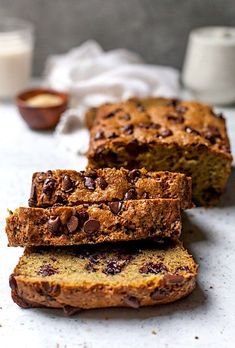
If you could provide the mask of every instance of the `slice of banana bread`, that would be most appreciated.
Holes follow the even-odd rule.
[[[118,241],[142,239],[152,237],[167,237],[178,238],[181,232],[181,214],[180,203],[178,199],[150,199],[146,200],[134,200],[119,202],[114,202],[89,205],[86,204],[74,207],[57,207],[45,209],[41,208],[19,208],[7,218],[6,233],[7,233],[10,246],[26,246],[53,245],[57,246],[66,245],[89,244],[113,241]]]
[[[186,296],[194,289],[198,267],[192,258],[183,247],[180,242],[165,244],[156,243],[152,242],[150,246],[143,241],[139,243],[129,242],[128,246],[124,244],[110,248],[110,245],[99,248],[92,246],[82,249],[78,247],[52,248],[37,248],[27,249],[10,277],[10,286],[12,290],[12,298],[20,306],[24,308],[35,307],[43,307],[64,308],[65,314],[73,314],[80,309],[111,307],[116,307],[120,306],[136,308],[143,306],[172,302]]]
[[[225,125],[225,121],[223,117],[214,113],[211,107],[194,102],[173,100],[161,98],[152,98],[140,99],[134,98],[124,102],[113,104],[106,104],[87,113],[88,124],[91,128],[90,137],[90,145],[88,153],[89,166],[93,168],[111,167],[140,168],[144,167],[150,171],[164,171],[181,172],[192,177],[193,189],[193,197],[196,204],[201,205],[212,205],[217,203],[220,196],[224,190],[231,170],[232,157],[230,153],[230,147]]]
[[[144,169],[130,171],[125,169],[105,168],[107,169],[90,170],[79,172],[72,170],[58,170],[34,173],[32,180],[31,196],[29,200],[29,206],[34,207],[47,207],[60,204],[72,206],[84,203],[91,203],[108,202],[116,200],[121,200],[167,198],[180,198],[182,208],[192,208],[191,194],[191,178],[187,177],[183,174],[167,172],[148,172]]]

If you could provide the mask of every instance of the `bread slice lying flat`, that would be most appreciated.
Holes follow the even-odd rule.
[[[195,286],[197,271],[197,265],[180,242],[169,242],[165,244],[151,242],[151,244],[142,241],[127,244],[103,245],[99,248],[95,246],[90,246],[85,249],[80,247],[52,248],[27,248],[10,278],[10,284],[12,291],[12,298],[18,305],[25,308],[34,307],[44,307],[63,308],[67,314],[71,314],[80,309],[107,307],[117,307],[121,306],[137,308],[141,306],[146,306],[171,302],[179,299],[191,293]]]
[[[88,169],[85,171],[78,172],[74,170],[58,170],[33,173],[31,195],[29,201],[30,207],[48,207],[57,204],[73,206],[84,203],[90,203],[109,202],[115,200],[152,199],[161,198],[179,198],[181,203],[182,208],[192,208],[192,186],[191,179],[185,175],[180,173],[162,172],[148,172],[144,169],[130,171],[126,169],[105,168],[94,170]]]
[[[7,223],[6,230],[10,246],[28,246],[51,245],[56,246],[86,244],[90,244],[114,241],[122,241],[142,239],[153,237],[165,237],[178,238],[181,232],[181,214],[180,203],[178,199],[148,199],[144,200],[137,200],[118,202],[114,202],[89,205],[82,205],[74,207],[57,207],[45,209],[41,208],[19,208],[7,218]]]

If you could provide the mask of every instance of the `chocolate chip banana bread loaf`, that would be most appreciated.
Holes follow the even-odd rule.
[[[64,308],[65,314],[73,314],[82,309],[122,306],[136,308],[143,306],[172,302],[186,296],[194,289],[197,270],[196,263],[179,242],[161,245],[152,242],[150,247],[143,242],[135,244],[130,242],[127,247],[122,245],[97,248],[91,247],[86,250],[72,247],[62,248],[37,248],[27,249],[10,277],[10,286],[12,290],[12,298],[20,306],[24,308],[35,307],[43,307]]]
[[[145,167],[148,171],[164,171],[181,172],[192,177],[193,189],[193,197],[196,204],[209,206],[216,204],[221,194],[224,190],[231,170],[232,157],[230,153],[230,147],[225,125],[225,121],[223,117],[214,113],[211,107],[194,102],[173,100],[161,98],[150,98],[140,99],[134,98],[125,102],[113,104],[105,104],[87,113],[88,124],[91,128],[90,135],[90,145],[88,154],[89,166],[93,168],[114,167],[125,167],[129,169]]]
[[[91,203],[108,202],[116,200],[123,200],[165,198],[179,198],[183,209],[192,207],[191,194],[191,178],[186,177],[184,174],[167,172],[148,172],[144,169],[130,171],[122,168],[118,170],[111,168],[91,170],[79,172],[72,170],[58,170],[43,172],[33,173],[31,196],[28,203],[32,207],[47,207],[59,204],[72,206],[84,203]]]
[[[74,207],[57,207],[45,209],[41,208],[19,208],[7,218],[6,233],[7,233],[10,246],[27,246],[50,245],[58,246],[65,245],[91,244],[112,241],[118,241],[142,239],[152,237],[167,237],[178,238],[181,232],[181,214],[180,203],[178,199],[150,199],[146,200],[134,200],[119,202],[121,201],[88,205],[87,204]]]

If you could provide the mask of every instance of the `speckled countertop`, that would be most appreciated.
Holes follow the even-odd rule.
[[[76,347],[87,348],[104,348],[108,347],[117,348],[126,347],[130,348],[177,347],[230,348],[235,346],[235,205],[235,169],[233,169],[228,188],[222,199],[220,206],[212,209],[194,209],[185,214],[183,240],[200,265],[200,269],[197,288],[189,297],[176,303],[162,306],[137,310],[118,309],[96,310],[85,311],[73,318],[65,318],[60,310],[35,309],[29,310],[22,310],[12,302],[8,285],[8,278],[18,260],[19,255],[23,252],[21,248],[7,248],[7,241],[4,231],[5,217],[7,213],[7,207],[13,209],[20,205],[26,205],[29,194],[32,171],[41,171],[49,169],[66,168],[83,169],[86,163],[86,159],[82,157],[76,157],[57,146],[56,141],[50,133],[37,133],[30,131],[22,121],[14,107],[10,105],[0,105],[0,220],[1,224],[0,243],[0,348],[72,348]],[[232,146],[235,151],[235,109],[224,109],[227,120]]]

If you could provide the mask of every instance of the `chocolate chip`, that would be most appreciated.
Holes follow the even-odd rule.
[[[160,300],[166,297],[167,293],[167,291],[162,289],[157,288],[151,293],[150,297],[154,300]]]
[[[139,154],[144,152],[148,150],[148,145],[146,144],[140,144],[136,139],[130,142],[126,145],[126,150],[130,156],[137,156]]]
[[[66,175],[63,177],[62,184],[62,190],[65,192],[70,192],[72,191],[74,187],[73,182],[68,175]]]
[[[68,201],[60,195],[56,195],[55,198],[55,204],[52,206],[56,207],[54,206],[60,206],[67,205],[68,203]]]
[[[107,275],[114,275],[120,273],[122,269],[125,266],[120,264],[115,260],[112,260],[108,262],[106,266],[102,272]]]
[[[187,125],[184,129],[186,133],[190,134],[201,135],[200,132],[193,128],[188,126]]]
[[[180,124],[184,122],[184,117],[181,115],[177,116],[173,115],[166,115],[167,120],[173,123]]]
[[[102,257],[101,254],[100,254],[96,253],[98,254],[93,254],[89,256],[89,260],[93,263],[98,264],[100,261]]]
[[[116,138],[119,136],[114,132],[107,132],[105,136],[107,137],[105,138],[112,139]]]
[[[47,196],[51,196],[51,195],[54,189],[55,184],[55,180],[51,177],[50,177],[46,179],[43,186],[43,194],[44,192]]]
[[[175,273],[179,272],[177,271],[182,271],[191,272],[191,269],[187,266],[180,266],[176,268]]]
[[[89,177],[85,176],[84,179],[84,184],[86,188],[92,191],[94,191],[96,187],[95,182],[91,177]]]
[[[219,149],[226,152],[231,153],[231,151],[230,147],[224,144],[220,144],[219,147]]]
[[[138,169],[135,169],[131,170],[128,174],[128,178],[130,182],[134,182],[139,178],[141,174],[139,170]]]
[[[36,203],[37,199],[36,187],[33,183],[31,189],[30,197],[28,201],[28,203],[30,207],[34,207]]]
[[[176,106],[175,110],[179,113],[185,113],[188,109],[188,107],[181,105],[177,105],[179,106]]]
[[[89,177],[93,179],[96,179],[98,175],[96,170],[90,169],[88,169],[86,173],[85,171],[83,174],[84,178],[85,176]]]
[[[123,300],[123,302],[127,305],[132,308],[135,308],[136,309],[140,307],[140,303],[138,299],[134,296],[127,296],[129,297],[124,297]]]
[[[105,117],[105,119],[114,117],[116,113],[122,111],[122,109],[120,108],[118,108],[110,112],[103,116],[104,119]]]
[[[139,102],[138,102],[136,107],[138,111],[143,112],[145,111],[145,109],[143,105]]]
[[[44,173],[40,174],[36,177],[37,182],[40,183],[44,181],[44,174],[43,176]]]
[[[99,221],[94,219],[89,219],[91,220],[86,221],[84,225],[84,231],[89,234],[91,234],[97,232],[100,228],[100,223]]]
[[[206,131],[204,133],[204,137],[209,141],[210,141],[211,144],[215,144],[217,139],[217,138],[221,138],[221,136],[220,132],[218,128],[213,126],[208,126]]]
[[[85,210],[84,212],[80,212],[76,214],[79,220],[79,227],[82,227],[84,225],[85,221],[87,221],[89,219],[89,215]]]
[[[148,262],[144,264],[139,270],[140,273],[145,274],[151,273],[156,274],[166,271],[167,271],[167,268],[162,262],[158,263],[150,262]]]
[[[222,113],[215,113],[212,109],[211,113],[213,116],[222,120],[224,120],[225,119]]]
[[[109,204],[108,204],[110,209],[113,214],[118,214],[120,211],[122,206],[122,202],[118,201],[114,201],[116,202],[109,202]]]
[[[172,99],[165,105],[169,106],[176,107],[179,102],[180,102],[179,99],[174,98]]]
[[[148,199],[149,197],[149,193],[148,192],[144,192],[142,196],[143,199]]]
[[[147,129],[150,128],[151,123],[148,122],[144,123],[142,122],[138,124],[138,127]]]
[[[60,217],[56,216],[58,217],[51,217],[48,222],[47,225],[49,233],[56,234],[54,233],[58,233],[61,225],[61,222]]]
[[[126,125],[120,129],[123,130],[126,134],[130,135],[133,134],[134,126],[131,124],[127,124],[129,125]]]
[[[126,223],[123,225],[122,226],[124,233],[128,235],[134,235],[134,234],[136,230],[136,226],[134,224],[130,223],[126,222],[128,223]]]
[[[130,142],[126,145],[126,150],[129,154],[135,156],[133,155],[138,155],[139,151],[139,144],[137,140],[134,140]]]
[[[96,140],[100,140],[106,138],[104,136],[104,132],[102,131],[98,131],[95,135],[94,139]]]
[[[147,122],[145,123],[140,123],[139,122],[138,127],[148,129],[160,129],[161,127],[161,125],[157,123]]]
[[[170,129],[166,129],[162,131],[157,134],[157,138],[161,139],[164,138],[168,137],[174,134],[173,133]]]
[[[110,112],[103,116],[103,118],[107,119],[110,118],[114,117],[115,113],[115,111],[111,112]]]
[[[102,177],[98,177],[96,180],[96,182],[101,189],[104,190],[108,185],[107,181],[103,178]]]
[[[9,278],[9,285],[12,290],[16,290],[17,288],[17,283],[13,274],[11,274]]]
[[[124,196],[124,200],[133,200],[137,198],[137,194],[134,188],[133,188],[131,189],[130,189],[126,192]]]
[[[96,272],[97,270],[97,269],[92,262],[88,262],[85,266],[85,270],[89,272]]]
[[[45,264],[40,267],[38,272],[37,272],[38,274],[44,276],[42,277],[51,276],[55,274],[59,273],[58,270],[58,268],[55,268],[49,264]]]
[[[63,308],[63,310],[66,316],[72,316],[76,314],[81,312],[82,310],[82,309],[77,307],[73,307],[69,305],[65,305]]]
[[[160,129],[161,127],[161,125],[157,123],[150,123],[149,126],[149,128],[154,129]]]
[[[77,217],[73,215],[72,215],[66,225],[67,227],[69,232],[72,233],[76,231],[79,225],[79,221]]]
[[[60,285],[56,284],[51,284],[48,282],[44,282],[41,284],[42,288],[42,292],[47,295],[54,296],[52,297],[56,297],[60,294],[61,290]]]
[[[184,282],[184,277],[179,275],[173,274],[168,274],[164,276],[164,280],[166,284],[176,284]]]
[[[119,223],[116,223],[114,226],[116,230],[121,230],[119,229],[123,226]]]

